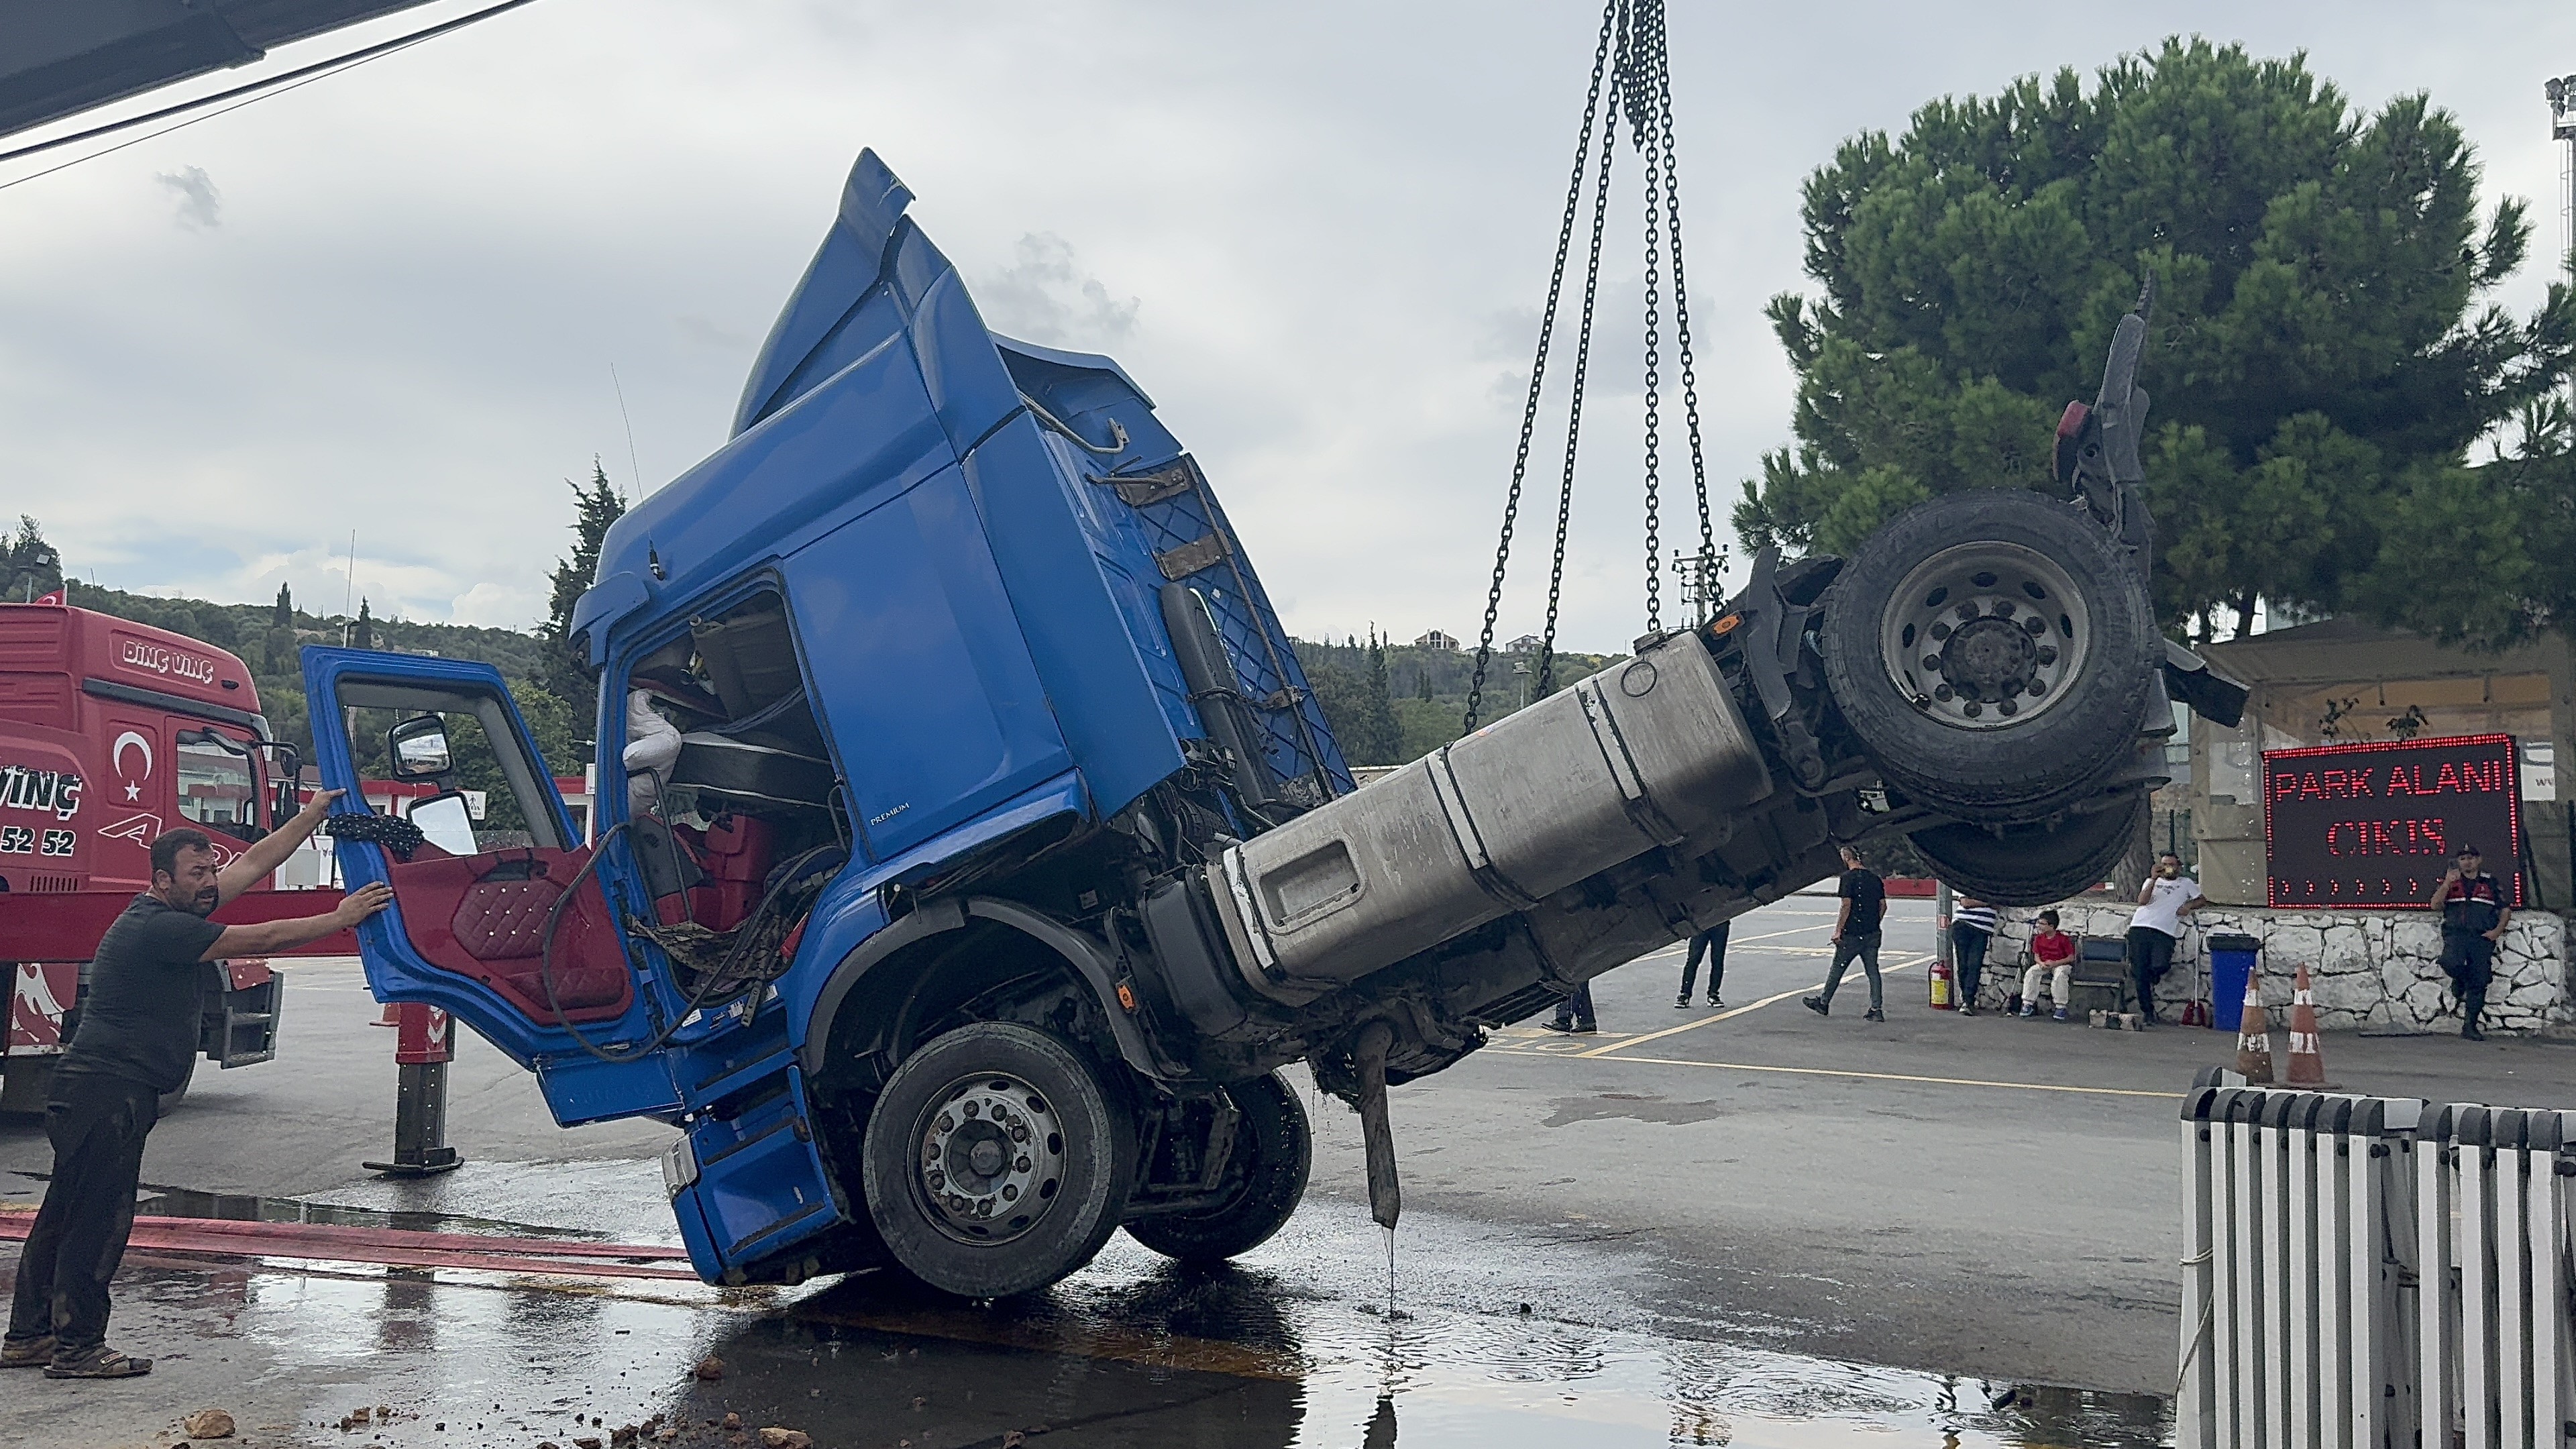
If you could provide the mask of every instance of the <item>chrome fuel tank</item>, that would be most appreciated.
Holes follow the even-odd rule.
[[[1531,909],[1565,887],[1652,849],[1723,833],[1726,817],[1769,796],[1772,777],[1707,649],[1697,636],[1684,633],[1487,727],[1366,787],[1225,852],[1210,868],[1209,888],[1246,981],[1274,1001],[1297,1005],[1509,913]]]

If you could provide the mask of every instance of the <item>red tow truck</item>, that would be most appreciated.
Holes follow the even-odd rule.
[[[0,1112],[41,1112],[56,1060],[76,1023],[88,956],[113,918],[149,880],[148,847],[158,833],[185,824],[203,829],[226,861],[295,810],[299,765],[292,747],[274,739],[248,669],[236,656],[175,633],[59,603],[0,604],[0,969],[11,978],[5,1046],[0,1046]],[[209,964],[202,986],[203,1057],[227,1069],[267,1061],[274,1055],[283,986],[262,959]],[[329,910],[336,890],[267,888],[248,892],[226,907],[219,919],[238,924]],[[355,940],[343,932],[298,954],[356,954]]]

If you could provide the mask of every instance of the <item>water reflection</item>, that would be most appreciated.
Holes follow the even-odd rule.
[[[1016,1430],[1041,1449],[1184,1444],[1219,1449],[1625,1446],[1787,1449],[1865,1444],[1915,1449],[2145,1448],[2170,1443],[2169,1406],[2161,1400],[1934,1375],[1781,1353],[1681,1334],[1619,1287],[1530,1306],[1566,1267],[1562,1245],[1545,1265],[1450,1243],[1399,1279],[1400,1313],[1386,1309],[1381,1262],[1355,1208],[1346,1227],[1325,1214],[1300,1215],[1305,1234],[1228,1269],[1188,1271],[1120,1240],[1094,1268],[1032,1299],[968,1305],[869,1274],[788,1294],[705,1291],[647,1300],[665,1289],[548,1284],[478,1274],[471,1287],[409,1271],[299,1273],[268,1268],[149,1269],[157,1304],[197,1307],[207,1334],[240,1344],[245,1387],[304,1399],[303,1423],[331,1423],[355,1399],[422,1406],[427,1423],[384,1426],[387,1444],[481,1442],[456,1435],[569,1439],[661,1412],[804,1429],[820,1444],[1000,1445]],[[157,1200],[146,1211],[526,1234],[533,1229],[449,1213],[398,1214],[200,1195]],[[711,1351],[726,1362],[721,1379],[695,1381],[688,1368]],[[1576,1263],[1592,1289],[1614,1280],[1617,1263]]]
[[[782,1414],[823,1441],[986,1442],[1047,1427],[1050,1445],[1192,1444],[1217,1449],[1430,1446],[1751,1446],[1900,1445],[1970,1449],[2075,1445],[2144,1449],[2169,1443],[2169,1407],[2153,1397],[1992,1384],[1577,1324],[1421,1308],[1392,1323],[1377,1306],[1319,1294],[1313,1282],[1245,1268],[1193,1273],[1166,1264],[1137,1276],[1087,1274],[1047,1295],[1007,1303],[962,1305],[880,1278],[852,1279],[734,1332],[719,1348],[729,1366],[725,1381],[693,1388],[691,1413]]]

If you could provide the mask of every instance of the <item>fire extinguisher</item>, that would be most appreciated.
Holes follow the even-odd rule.
[[[1937,1010],[1953,1010],[1956,1006],[1953,988],[1953,968],[1950,962],[1936,960],[1929,972],[1931,998],[1931,1008]]]

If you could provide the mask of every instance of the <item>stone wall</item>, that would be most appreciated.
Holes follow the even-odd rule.
[[[2294,967],[2308,965],[2321,1028],[2457,1031],[2460,1021],[2448,979],[2437,963],[2440,947],[2439,925],[2430,912],[2344,912],[2285,911],[2205,905],[2188,919],[2189,929],[2158,992],[2160,1012],[2171,1022],[2208,973],[2194,973],[2209,932],[2238,931],[2265,942],[2258,961],[2262,998],[2268,1007],[2287,1008],[2293,991]],[[2525,1032],[2568,1027],[2576,1018],[2569,994],[2566,928],[2560,915],[2528,910],[2514,913],[2498,955],[2482,1024],[2486,1029]],[[2001,1010],[2007,995],[2020,990],[2035,910],[2004,910],[1978,995],[1980,1007]],[[2062,928],[2070,933],[2124,940],[2132,906],[2095,897],[2058,905]]]

